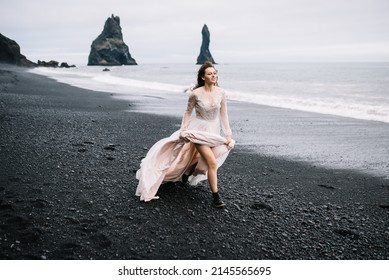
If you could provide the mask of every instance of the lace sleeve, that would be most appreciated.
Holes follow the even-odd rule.
[[[196,103],[196,97],[194,93],[192,92],[189,97],[186,111],[184,113],[181,126],[181,131],[187,130],[189,125],[193,109],[195,107]]]
[[[227,106],[226,95],[224,91],[222,93],[222,98],[220,112],[220,117],[223,131],[226,137],[227,136],[231,136],[232,134],[232,132],[230,128],[228,114],[227,110]]]

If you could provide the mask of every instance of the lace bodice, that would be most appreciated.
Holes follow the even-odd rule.
[[[204,90],[204,87],[201,87],[194,90],[189,96],[187,108],[184,114],[183,119],[182,126],[182,130],[186,130],[189,126],[193,109],[195,109],[196,118],[207,121],[218,121],[221,123],[223,131],[226,136],[232,134],[229,124],[229,121],[227,111],[226,97],[225,93],[222,89],[218,87],[214,87],[214,91],[211,93]]]

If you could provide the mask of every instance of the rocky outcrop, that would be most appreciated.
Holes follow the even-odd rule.
[[[70,68],[77,67],[74,65],[70,65],[66,62],[62,62],[60,65],[58,61],[53,60],[47,61],[49,62],[38,60],[37,66],[42,67],[48,67],[55,68],[59,67],[60,68]]]
[[[27,59],[25,56],[20,53],[20,46],[13,40],[12,40],[1,34],[0,35],[0,63],[4,63],[11,64],[19,66],[32,67],[36,66],[36,64]]]
[[[103,31],[93,42],[91,46],[91,49],[88,60],[88,65],[101,65],[105,66],[124,65],[137,65],[136,61],[131,57],[128,46],[124,43],[120,23],[120,17],[112,15],[111,17],[106,20]]]
[[[211,54],[209,49],[210,39],[210,33],[206,24],[204,24],[202,31],[202,43],[199,56],[198,56],[197,60],[197,64],[202,64],[208,61],[213,62],[211,63],[216,64]]]
[[[38,66],[45,67],[50,67],[57,68],[59,66],[59,62],[52,60],[49,61],[49,62],[38,60]]]
[[[62,68],[73,68],[77,66],[74,65],[70,65],[66,62],[62,62],[59,67]]]

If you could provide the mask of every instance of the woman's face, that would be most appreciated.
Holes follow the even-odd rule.
[[[206,84],[211,84],[215,85],[217,81],[217,71],[213,67],[209,67],[205,69],[205,76],[204,74],[203,79],[205,83]]]

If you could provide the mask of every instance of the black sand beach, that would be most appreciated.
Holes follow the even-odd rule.
[[[389,180],[348,170],[318,168],[307,164],[254,154],[238,145],[219,171],[220,188],[227,206],[224,210],[212,208],[209,186],[184,187],[177,185],[163,185],[159,191],[160,200],[144,204],[134,195],[137,184],[135,177],[140,161],[152,144],[176,130],[180,124],[180,119],[127,111],[137,105],[114,99],[109,94],[85,90],[58,83],[53,80],[26,72],[22,69],[1,65],[0,73],[0,259],[265,259],[370,259],[389,259]]]

